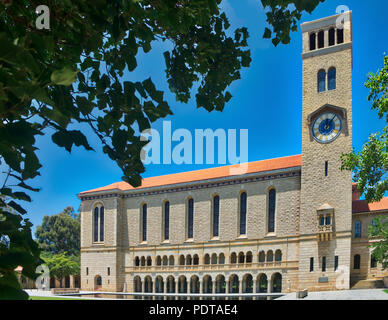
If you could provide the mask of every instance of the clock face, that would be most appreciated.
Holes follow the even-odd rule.
[[[332,141],[337,138],[341,131],[342,127],[342,123],[339,115],[334,113],[324,113],[315,119],[312,129],[312,133],[315,140],[322,143],[328,143]]]

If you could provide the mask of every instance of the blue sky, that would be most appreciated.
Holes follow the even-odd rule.
[[[126,79],[141,81],[151,76],[158,89],[165,91],[165,99],[171,104],[174,115],[163,119],[172,121],[172,129],[185,128],[194,133],[194,129],[249,129],[249,161],[253,161],[298,154],[301,154],[302,102],[302,43],[300,27],[292,36],[291,44],[274,47],[270,41],[261,38],[266,25],[264,12],[260,0],[223,0],[222,5],[231,23],[231,30],[245,25],[250,33],[249,44],[252,60],[251,66],[242,71],[242,79],[234,83],[229,89],[233,96],[222,113],[196,109],[194,98],[187,104],[176,103],[174,96],[168,90],[164,73],[164,60],[161,53],[168,49],[168,44],[155,43],[151,53],[139,55],[138,60],[139,67],[132,73],[125,75]],[[43,216],[59,213],[67,206],[72,205],[77,211],[80,202],[76,195],[80,192],[119,181],[122,175],[120,169],[101,150],[100,146],[90,130],[83,129],[95,151],[89,152],[81,148],[74,148],[71,154],[53,144],[49,133],[37,140],[38,155],[43,166],[41,173],[31,184],[42,189],[39,193],[32,193],[33,202],[24,204],[34,228],[41,223]],[[358,151],[371,133],[383,129],[384,122],[378,119],[375,111],[371,111],[371,106],[367,99],[368,92],[364,85],[367,73],[377,71],[383,64],[384,53],[388,52],[388,25],[386,19],[388,4],[387,0],[374,0],[370,1],[354,0],[341,1],[335,0],[328,0],[319,5],[312,15],[304,14],[301,22],[309,21],[336,14],[337,5],[347,5],[353,12],[354,61],[353,78],[353,145]],[[146,166],[144,177],[160,175],[204,168],[210,165],[151,165]],[[163,124],[161,120],[154,123],[153,128],[160,129]]]

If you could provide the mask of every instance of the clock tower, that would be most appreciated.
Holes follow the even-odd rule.
[[[302,160],[300,214],[299,234],[300,238],[299,263],[299,289],[320,290],[349,289],[350,273],[352,194],[352,175],[350,171],[341,171],[341,155],[352,151],[352,12],[341,14],[302,24],[303,42],[303,89]]]

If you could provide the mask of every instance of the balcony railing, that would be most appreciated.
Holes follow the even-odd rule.
[[[207,271],[240,270],[249,270],[256,269],[254,270],[280,269],[287,269],[298,268],[298,261],[274,261],[272,262],[264,262],[242,263],[216,264],[183,265],[170,265],[138,266],[131,266],[125,267],[126,272],[175,272],[198,271]]]
[[[328,232],[333,232],[333,230],[332,225],[319,225],[318,228],[318,232],[322,233],[323,231],[323,233]]]

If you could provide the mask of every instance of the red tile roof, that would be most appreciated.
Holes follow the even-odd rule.
[[[214,179],[232,176],[230,170],[239,166],[240,165],[229,165],[231,166],[226,166],[179,173],[153,177],[144,178],[140,187],[135,188],[125,182],[119,182],[111,184],[107,186],[86,191],[80,193],[80,195],[102,191],[115,190],[119,190],[123,191],[127,190],[131,190],[168,185],[191,182],[202,180]],[[302,155],[294,155],[296,156],[291,156],[266,160],[251,162],[248,163],[248,167],[245,174],[250,173],[262,172],[301,166],[302,162]]]
[[[364,200],[357,200],[352,202],[352,212],[354,213],[369,212],[387,210],[388,212],[388,197],[386,197],[381,200],[382,201],[370,203],[369,204]]]

